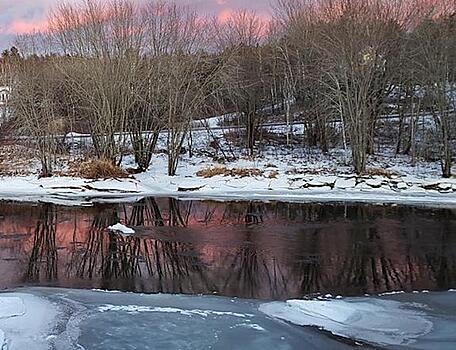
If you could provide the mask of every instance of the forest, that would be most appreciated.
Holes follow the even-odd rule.
[[[41,167],[40,176],[49,177],[55,173],[55,154],[66,152],[64,139],[71,134],[89,134],[92,142],[83,157],[119,166],[128,148],[133,153],[138,173],[155,166],[152,161],[160,134],[166,136],[167,175],[175,176],[182,153],[192,152],[191,140],[196,121],[214,138],[209,144],[227,160],[234,155],[233,147],[252,159],[259,156],[269,135],[262,126],[275,123],[283,127],[277,144],[288,149],[308,148],[319,149],[323,155],[336,148],[348,151],[355,174],[364,174],[368,169],[368,157],[385,148],[393,155],[408,155],[411,165],[421,159],[440,162],[442,178],[451,178],[456,147],[456,3],[450,0],[275,0],[271,5],[271,17],[266,19],[248,10],[235,11],[226,20],[202,15],[190,7],[168,2],[148,0],[139,4],[132,0],[85,0],[80,4],[62,3],[49,14],[48,30],[18,36],[13,48],[3,51],[1,62],[4,84],[11,86],[11,95],[1,123],[2,134],[33,145]],[[220,128],[237,126],[218,138],[207,121],[211,116],[223,116]],[[303,125],[303,135],[295,135],[294,125]]]

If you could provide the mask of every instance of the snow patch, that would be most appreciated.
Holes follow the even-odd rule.
[[[196,309],[190,310],[182,309],[171,307],[153,307],[134,305],[111,305],[107,304],[98,308],[98,311],[103,312],[116,311],[114,312],[123,311],[129,313],[153,312],[162,313],[178,313],[189,317],[196,316],[206,317],[211,316],[230,316],[242,318],[255,316],[251,314],[244,314],[232,312],[226,312],[210,310],[204,310]]]
[[[392,295],[403,294],[406,292],[402,291],[392,291],[390,292],[386,292],[378,294],[380,296],[387,296]]]
[[[15,297],[0,297],[0,319],[2,319],[24,315],[26,312],[25,306],[21,298]]]
[[[433,324],[425,318],[423,313],[416,309],[417,304],[411,305],[395,301],[370,298],[366,299],[359,299],[322,301],[318,300],[290,300],[286,302],[274,302],[262,304],[259,309],[266,314],[302,326],[314,326],[322,328],[336,335],[386,346],[393,345],[407,345],[415,342],[418,338],[431,332]]]
[[[366,182],[367,185],[374,188],[380,188],[384,182],[382,179],[378,179],[376,178],[374,179],[368,179]]]
[[[133,229],[126,226],[120,223],[113,225],[108,227],[108,230],[120,232],[124,234],[134,234],[135,232]]]
[[[257,324],[247,323],[242,323],[235,326],[242,327],[252,329],[257,331],[261,331],[264,332],[267,330],[261,326]]]
[[[403,182],[401,182],[397,184],[397,188],[400,190],[404,190],[408,189],[408,187],[407,183]]]
[[[2,293],[0,296],[0,348],[10,350],[35,349],[33,350],[49,349],[53,340],[51,333],[56,322],[56,318],[58,313],[56,308],[44,299],[39,297],[23,293]]]

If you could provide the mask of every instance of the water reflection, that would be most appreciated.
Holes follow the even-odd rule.
[[[3,288],[31,284],[86,288],[102,288],[144,292],[217,294],[253,298],[284,299],[318,292],[351,295],[382,292],[391,290],[444,289],[456,286],[456,212],[445,209],[436,210],[404,207],[353,205],[335,205],[241,202],[220,203],[148,198],[138,203],[127,205],[100,205],[90,208],[67,208],[48,204],[30,205],[7,203],[0,204],[0,272],[3,277],[0,284]],[[105,228],[120,221],[135,228],[136,235],[125,236],[110,232]]]
[[[50,205],[45,205],[39,209],[39,215],[33,237],[33,244],[28,262],[25,280],[28,281],[39,281],[41,277],[48,280],[53,280],[57,278],[58,264],[57,266],[58,257],[56,243],[56,214]]]

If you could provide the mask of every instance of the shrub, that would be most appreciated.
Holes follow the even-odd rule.
[[[229,169],[225,167],[215,167],[211,168],[206,168],[201,170],[197,172],[197,176],[202,177],[208,178],[221,175],[225,176],[240,177],[247,177],[260,176],[264,173],[262,170],[254,168],[235,168]]]
[[[398,175],[396,172],[385,169],[379,168],[369,168],[368,170],[367,168],[364,174],[364,175],[373,176],[380,176],[390,178],[396,175]]]
[[[260,176],[263,175],[264,172],[262,170],[254,168],[232,168],[229,175],[233,176],[246,177]]]
[[[89,179],[121,178],[125,178],[129,177],[128,172],[113,164],[108,160],[92,160],[84,162],[74,165],[70,175]]]
[[[226,172],[229,170],[225,167],[214,167],[212,168],[207,168],[199,170],[196,174],[199,177],[209,178],[220,175],[226,175]]]

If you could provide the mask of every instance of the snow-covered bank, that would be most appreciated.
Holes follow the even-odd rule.
[[[161,197],[166,196],[197,199],[238,200],[270,200],[312,202],[351,202],[388,203],[456,207],[456,179],[421,178],[410,176],[395,176],[391,178],[379,176],[369,176],[357,177],[353,175],[302,175],[279,173],[273,178],[268,177],[271,170],[265,169],[263,175],[248,177],[218,175],[210,178],[196,177],[197,166],[190,167],[189,171],[179,176],[169,177],[154,171],[150,171],[130,179],[91,180],[65,177],[56,177],[45,179],[38,179],[32,176],[24,177],[5,177],[0,179],[0,199],[33,202],[43,201],[71,205],[90,204],[94,202],[122,202],[135,201],[144,197]]]
[[[236,200],[271,200],[313,202],[318,201],[388,203],[456,207],[456,178],[442,179],[439,162],[428,162],[418,159],[414,167],[409,156],[395,155],[394,151],[386,149],[368,159],[369,176],[358,176],[354,175],[349,152],[341,149],[333,149],[325,155],[318,150],[298,147],[294,149],[281,145],[265,146],[255,158],[244,157],[241,149],[232,149],[234,160],[223,162],[220,151],[210,146],[215,136],[227,153],[228,148],[222,132],[216,129],[211,137],[204,129],[193,133],[193,157],[186,154],[181,155],[176,177],[167,177],[166,134],[161,135],[148,172],[126,179],[90,180],[68,177],[55,177],[47,179],[37,179],[38,168],[35,160],[26,162],[25,168],[30,169],[26,176],[0,177],[0,199],[35,202],[41,201],[72,205],[89,204],[93,202],[127,202],[150,196],[166,196],[199,199]],[[122,166],[126,169],[137,167],[132,154],[123,156]],[[283,127],[270,127],[266,131],[279,135],[284,133]],[[197,176],[203,172],[209,173],[215,169],[220,175],[209,177]],[[68,158],[59,169],[64,173],[68,168]],[[13,171],[19,165],[13,162],[5,167]],[[302,126],[296,126],[296,134],[303,134]]]

